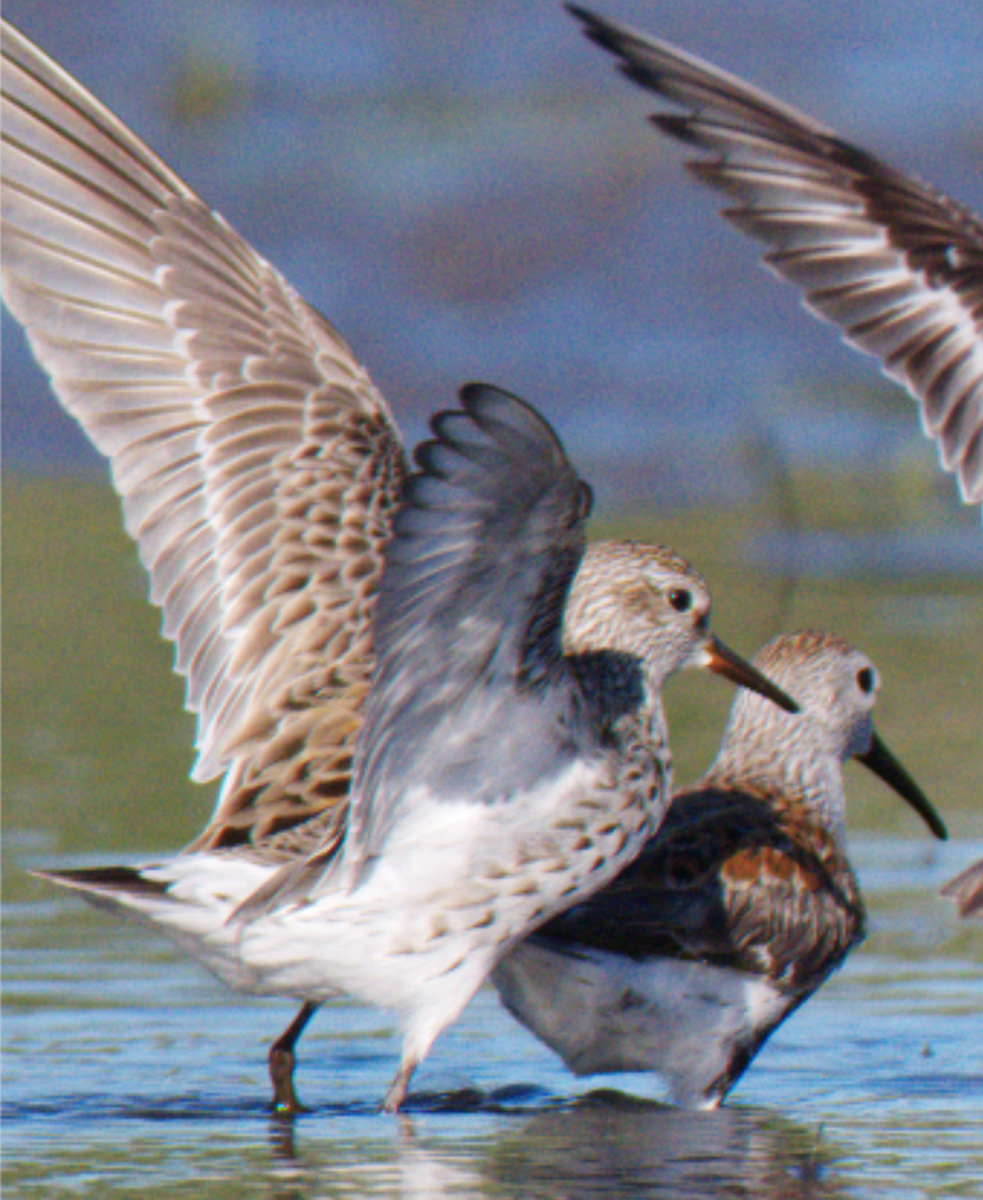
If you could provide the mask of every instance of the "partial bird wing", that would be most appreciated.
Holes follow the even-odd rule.
[[[849,342],[880,358],[885,373],[905,386],[920,404],[924,433],[937,441],[943,467],[956,475],[966,503],[983,502],[983,221],[967,208],[837,136],[833,131],[733,76],[671,46],[571,5],[591,40],[618,57],[626,77],[685,110],[682,115],[659,113],[651,119],[661,131],[704,152],[687,165],[696,177],[735,203],[723,212],[730,221],[770,247],[765,264],[804,290],[807,306],[840,327]]]
[[[640,856],[603,890],[544,925],[535,936],[568,951],[592,948],[636,958],[663,957],[695,961],[767,975],[794,989],[809,979],[819,983],[863,934],[864,913],[855,876],[827,834],[814,824],[801,828],[803,818],[791,806],[739,791],[710,788],[676,796],[662,827]]]
[[[127,526],[152,579],[151,599],[164,609],[164,634],[176,643],[176,670],[188,678],[187,705],[198,717],[196,780],[227,774],[216,812],[198,845],[221,845],[263,836],[334,805],[347,794],[352,750],[371,663],[370,621],[385,542],[404,473],[404,454],[388,407],[344,341],[285,281],[107,110],[20,34],[3,25],[3,294],[64,407],[76,417],[96,447],[109,458]]]
[[[940,894],[955,901],[960,916],[965,918],[976,915],[983,915],[983,860],[979,860],[947,883],[941,890]]]

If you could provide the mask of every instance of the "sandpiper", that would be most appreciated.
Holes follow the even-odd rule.
[[[877,737],[871,719],[881,680],[871,660],[835,635],[808,631],[774,639],[756,658],[756,665],[799,701],[802,711],[793,717],[744,693],[736,699],[717,760],[697,785],[677,795],[659,831],[638,858],[604,889],[549,923],[500,962],[492,977],[508,1009],[579,1074],[652,1070],[665,1078],[674,1102],[687,1107],[717,1108],[775,1028],[816,991],[864,936],[865,915],[860,889],[846,854],[842,764],[852,756],[869,767],[914,807],[937,837],[946,837],[945,827],[924,795]]]
[[[665,676],[687,665],[705,665],[794,709],[794,703],[710,636],[707,586],[688,564],[666,549],[628,542],[583,548],[589,496],[548,425],[523,402],[484,385],[464,389],[461,409],[438,415],[411,475],[389,408],[343,340],[288,284],[111,114],[23,37],[3,26],[3,292],[62,402],[111,462],[128,529],[137,542],[199,722],[197,780],[224,777],[214,817],[189,849],[162,864],[49,874],[97,904],[131,913],[161,930],[227,982],[243,990],[300,997],[305,1007],[278,1045],[290,1050],[314,1005],[342,991],[398,1011],[404,1030],[403,1059],[385,1106],[398,1109],[415,1066],[515,940],[602,884],[635,855],[663,816],[672,772],[659,693]]]
[[[943,468],[957,475],[963,500],[976,504],[983,502],[983,222],[977,214],[928,185],[901,172],[806,115],[684,51],[574,5],[568,5],[594,42],[617,57],[627,78],[671,102],[683,112],[660,112],[651,118],[657,129],[701,152],[688,166],[697,179],[723,193],[734,205],[724,210],[727,219],[768,246],[765,265],[804,290],[807,307],[839,326],[850,343],[880,358],[885,373],[905,386],[920,405],[923,428],[938,444]]]

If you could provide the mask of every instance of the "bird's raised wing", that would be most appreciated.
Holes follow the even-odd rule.
[[[410,781],[433,796],[480,804],[508,798],[551,774],[559,749],[548,733],[558,707],[567,701],[564,673],[561,678],[563,605],[585,548],[585,527],[591,501],[589,488],[577,477],[552,429],[529,405],[495,388],[474,383],[461,390],[461,410],[439,412],[430,423],[434,436],[416,449],[417,470],[407,481],[404,504],[397,515],[381,582],[375,629],[378,664],[357,759],[347,854],[362,862],[373,855],[391,825]]]
[[[571,5],[591,39],[617,57],[626,77],[683,109],[682,113],[659,113],[651,119],[661,131],[703,152],[687,165],[695,176],[734,203],[723,212],[732,223],[769,246],[765,264],[804,290],[807,306],[840,327],[848,341],[880,359],[885,373],[905,386],[920,404],[923,428],[938,444],[943,468],[957,475],[963,499],[970,504],[983,502],[983,221],[969,209],[842,139],[830,129],[733,76],[671,46]]]
[[[526,403],[487,385],[470,384],[461,391],[461,409],[440,412],[430,421],[434,437],[416,448],[417,471],[408,478],[386,554],[374,626],[377,665],[358,746],[343,855],[334,831],[306,860],[285,866],[237,911],[244,920],[289,903],[312,901],[339,886],[341,867],[350,885],[381,847],[393,825],[418,800],[479,806],[514,799],[537,789],[567,766],[576,749],[574,694],[562,655],[563,606],[585,547],[585,526],[591,503],[590,489],[578,479],[551,427]]]
[[[3,25],[3,293],[60,400],[110,462],[128,530],[152,579],[151,599],[164,609],[164,634],[176,643],[176,669],[188,679],[187,706],[198,715],[196,780],[227,774],[217,810],[200,843],[221,844],[276,831],[346,796],[352,748],[371,663],[370,621],[384,545],[404,473],[404,455],[387,405],[339,335],[285,281],[107,110],[20,34]]]

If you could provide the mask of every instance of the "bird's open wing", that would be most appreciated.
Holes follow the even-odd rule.
[[[688,166],[699,180],[723,193],[732,206],[723,210],[730,221],[770,247],[764,260],[771,269],[802,288],[808,307],[840,327],[848,341],[880,359],[885,373],[905,386],[919,403],[925,433],[937,441],[943,467],[957,475],[963,498],[970,504],[983,502],[983,221],[969,209],[838,137],[832,130],[731,75],[669,45],[571,5],[590,38],[617,57],[625,76],[684,111],[658,114],[651,119],[660,130],[702,152]]]
[[[370,620],[385,543],[404,474],[404,455],[387,406],[341,337],[282,278],[104,107],[22,36],[3,25],[3,294],[60,400],[111,463],[113,482],[123,501],[125,524],[152,579],[151,599],[163,608],[165,635],[176,643],[176,669],[187,678],[187,705],[198,717],[196,780],[227,775],[219,804],[201,844],[221,844],[276,830],[334,804],[347,794],[351,755],[371,663]]]

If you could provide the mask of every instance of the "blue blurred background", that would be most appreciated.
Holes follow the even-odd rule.
[[[757,249],[719,221],[712,198],[684,175],[679,148],[662,142],[644,125],[650,99],[623,81],[554,0],[354,3],[325,0],[157,0],[137,5],[121,0],[7,0],[4,14],[90,87],[335,323],[370,369],[411,439],[422,434],[426,416],[469,378],[487,379],[524,395],[545,409],[598,489],[603,507],[672,508],[765,499],[777,469],[878,467],[918,482],[900,491],[898,521],[939,529],[935,550],[894,548],[891,554],[934,568],[940,555],[980,567],[979,521],[961,510],[921,436],[910,400],[829,329],[802,315],[794,290],[771,280],[757,264]],[[598,7],[732,69],[977,208],[983,204],[983,8],[977,0],[846,3],[841,0],[702,2],[609,0]],[[94,469],[94,455],[51,401],[12,321],[4,319],[4,452],[8,467],[47,472]]]

